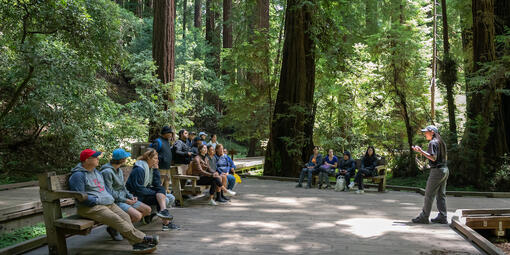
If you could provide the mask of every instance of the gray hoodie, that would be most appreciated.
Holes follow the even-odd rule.
[[[114,199],[106,189],[104,180],[101,174],[95,169],[92,171],[88,171],[87,169],[83,168],[81,163],[80,163],[71,170],[72,173],[69,179],[69,186],[70,190],[75,191],[85,192],[88,194],[88,198],[85,201],[78,203],[78,206],[84,206],[91,207],[97,205],[109,205],[114,203]]]
[[[102,175],[107,189],[113,197],[117,203],[120,202],[124,202],[128,199],[132,199],[133,195],[128,191],[125,185],[123,172],[120,168],[116,170],[109,162],[100,168],[100,171]]]

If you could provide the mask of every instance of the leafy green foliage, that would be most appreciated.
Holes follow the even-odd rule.
[[[40,223],[35,225],[21,228],[9,233],[1,234],[0,237],[0,249],[23,242],[24,241],[32,239],[46,234],[46,231],[44,223]]]

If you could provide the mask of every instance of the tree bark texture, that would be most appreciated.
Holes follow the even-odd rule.
[[[175,28],[174,23],[175,19],[174,14],[175,4],[174,0],[156,0],[154,3],[153,38],[153,47],[152,51],[154,60],[156,64],[157,68],[156,72],[162,83],[168,83],[174,81],[175,69]],[[172,86],[171,93],[167,94],[165,99],[170,103],[173,103],[173,98],[172,94],[174,90]],[[157,132],[160,127],[151,127],[149,136],[153,136],[153,132]],[[168,110],[168,104],[165,104],[165,110]]]
[[[232,48],[233,39],[232,32],[231,14],[232,8],[232,0],[223,0],[223,48]]]
[[[197,28],[201,28],[202,24],[202,1],[200,0],[195,0],[194,3],[194,27]]]
[[[455,61],[450,54],[449,36],[448,33],[449,29],[448,26],[447,11],[446,0],[441,0],[442,13],[443,31],[443,48],[444,52],[443,59],[441,67],[441,71],[440,78],[442,82],[446,88],[447,106],[448,110],[449,128],[449,132],[448,147],[452,149],[452,145],[457,145],[457,129],[455,112],[456,108],[454,98],[454,87],[457,80],[457,65]]]
[[[183,27],[182,36],[184,45],[186,42],[186,38],[187,20],[187,0],[183,0],[182,2],[183,6],[183,18],[182,16]],[[184,47],[185,49],[187,48],[185,47]]]
[[[273,121],[265,160],[264,175],[285,176],[298,176],[304,163],[312,152],[313,144],[313,100],[315,85],[315,58],[314,53],[315,45],[313,41],[311,31],[313,20],[313,14],[316,1],[288,0],[286,9],[285,36],[279,87],[273,117]]]

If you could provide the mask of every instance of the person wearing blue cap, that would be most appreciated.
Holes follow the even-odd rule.
[[[201,141],[202,141],[202,144],[207,145],[206,139],[207,135],[206,133],[202,131],[203,132],[199,132],[199,136]]]
[[[107,189],[114,199],[117,205],[130,216],[132,222],[138,222],[145,216],[150,215],[152,209],[147,205],[138,200],[136,196],[132,195],[127,189],[125,185],[123,169],[119,168],[124,165],[127,158],[132,155],[121,148],[113,150],[111,161],[99,168],[105,182]]]
[[[437,127],[430,125],[421,130],[424,134],[429,143],[427,151],[425,151],[418,146],[412,146],[413,150],[424,156],[429,160],[430,172],[427,182],[424,198],[424,205],[421,214],[412,220],[413,223],[427,224],[429,223],[429,218],[434,197],[436,197],[437,207],[439,212],[436,218],[430,220],[434,223],[447,224],[446,189],[447,180],[449,175],[449,171],[447,165],[447,148],[438,131]]]

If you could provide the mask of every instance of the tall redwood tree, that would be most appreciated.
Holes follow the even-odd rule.
[[[313,145],[313,125],[314,121],[313,108],[313,101],[315,86],[315,58],[314,53],[315,45],[312,38],[314,9],[317,1],[288,0],[286,9],[285,30],[285,37],[279,87],[273,117],[273,121],[266,153],[264,169],[264,175],[285,176],[298,176],[304,162],[311,152]]]

